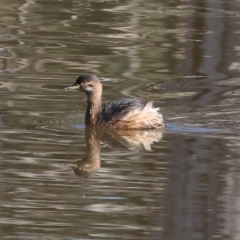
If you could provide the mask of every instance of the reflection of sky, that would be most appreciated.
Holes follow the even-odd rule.
[[[2,114],[0,114],[0,128],[2,129],[7,127],[3,124],[2,119]]]

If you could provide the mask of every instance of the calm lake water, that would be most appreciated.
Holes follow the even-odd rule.
[[[1,181],[0,202],[0,239],[23,240],[94,239],[179,240],[240,239],[240,106],[240,2],[223,0],[215,1],[193,1],[89,0],[84,1],[70,0],[19,0],[5,1],[1,0],[0,5],[0,170]],[[152,100],[162,108],[167,127],[164,132],[154,131],[123,132],[84,128],[85,96],[80,92],[63,90],[73,83],[80,73],[95,73],[102,80],[104,87],[103,103],[127,96],[137,96]]]

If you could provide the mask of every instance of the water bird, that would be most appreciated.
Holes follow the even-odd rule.
[[[102,108],[101,96],[102,98],[102,85],[98,77],[94,75],[85,74],[79,76],[74,84],[66,89],[73,89],[77,90],[82,91],[86,94],[87,98],[87,107],[85,117],[85,123],[87,126],[90,125],[106,127],[118,129],[132,129],[136,130],[155,129],[160,129],[164,127],[164,120],[159,108],[153,107],[153,102],[140,98],[121,98],[120,100],[109,102]]]

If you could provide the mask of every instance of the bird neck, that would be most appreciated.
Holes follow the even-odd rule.
[[[98,116],[101,111],[101,92],[97,93],[94,93],[87,96],[87,108],[85,118],[85,124],[88,125],[96,125]]]

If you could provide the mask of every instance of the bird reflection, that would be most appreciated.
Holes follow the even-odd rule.
[[[104,146],[115,150],[124,151],[130,151],[134,152],[145,151],[152,151],[151,146],[154,142],[158,142],[162,139],[163,131],[157,130],[140,131],[128,130],[106,129],[101,128],[94,126],[88,126],[85,130],[86,149],[86,153],[82,159],[77,161],[73,164],[71,166],[75,174],[80,177],[85,178],[90,178],[97,172],[100,167],[101,163],[100,150],[100,139]]]
[[[105,131],[102,131],[101,136],[102,141],[108,146],[113,149],[124,150],[132,151],[136,152],[143,151],[152,151],[151,146],[154,142],[158,142],[162,139],[163,131],[161,130],[151,130],[145,131],[139,130],[137,131],[133,130],[129,130],[105,129]]]
[[[90,126],[85,129],[86,150],[86,152],[83,158],[83,159],[77,161],[73,164],[71,164],[71,166],[77,176],[85,178],[91,178],[97,171],[100,167],[101,162],[100,153],[100,143],[98,127]]]

